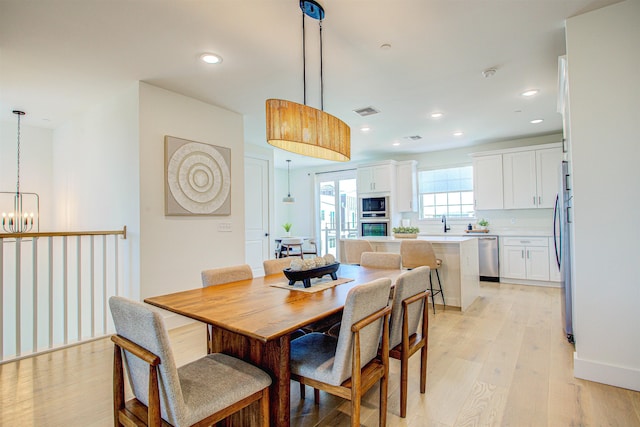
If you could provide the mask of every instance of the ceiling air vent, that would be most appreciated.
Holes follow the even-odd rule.
[[[379,112],[379,111],[373,107],[369,106],[370,107],[366,107],[354,110],[353,111],[359,115],[363,117],[372,115],[380,113]]]
[[[421,139],[423,138],[419,135],[414,135],[410,136],[407,136],[403,138],[408,139],[413,141],[416,141]]]

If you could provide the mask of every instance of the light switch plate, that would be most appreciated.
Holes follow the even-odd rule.
[[[221,232],[231,232],[232,230],[232,224],[230,223],[219,223],[218,226],[218,231]]]

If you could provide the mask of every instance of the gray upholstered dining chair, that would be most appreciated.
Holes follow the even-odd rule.
[[[432,304],[434,315],[435,313],[435,305],[434,298],[436,294],[440,294],[443,302],[443,306],[446,308],[445,298],[440,278],[439,271],[442,265],[442,260],[437,258],[434,251],[431,243],[425,240],[417,240],[405,239],[401,242],[400,251],[402,258],[402,263],[404,268],[412,269],[421,266],[426,266],[430,268],[429,283]],[[438,281],[439,288],[435,290],[433,288],[432,272],[435,270]]]
[[[287,257],[282,258],[270,259],[263,261],[263,267],[265,274],[265,276],[278,273],[281,273],[284,269],[289,267],[291,263],[291,258]]]
[[[348,264],[359,264],[361,260],[361,254],[364,252],[374,252],[373,247],[369,241],[361,239],[344,239],[343,242],[344,255],[341,259],[343,263]]]
[[[390,324],[390,357],[400,360],[401,366],[400,395],[400,414],[402,418],[406,417],[407,405],[408,372],[409,358],[419,350],[421,351],[420,379],[420,392],[425,394],[426,386],[428,335],[428,318],[427,299],[429,295],[427,281],[430,273],[428,267],[422,266],[406,272],[399,276],[396,280],[394,288],[394,294]]]
[[[402,265],[401,255],[399,254],[387,252],[364,252],[361,254],[360,265],[363,267],[381,269],[395,269],[400,270]]]
[[[379,425],[383,427],[386,423],[389,351],[388,321],[391,308],[388,304],[391,279],[381,278],[352,288],[347,295],[344,308],[339,338],[320,333],[311,333],[291,341],[291,379],[299,382],[301,386],[308,385],[317,390],[322,390],[351,401],[351,426],[360,426],[360,417],[361,399],[368,389],[380,381]],[[382,352],[377,352],[382,334]]]
[[[114,344],[114,421],[116,426],[127,425],[162,426],[166,422],[175,427],[212,425],[256,401],[260,401],[261,421],[262,426],[269,426],[269,396],[270,376],[259,368],[236,358],[220,353],[210,354],[181,367],[176,367],[167,332],[160,314],[144,304],[121,297],[110,297],[109,303],[117,334],[111,337]],[[125,402],[123,366],[126,366],[134,398]]]
[[[219,285],[232,282],[244,280],[248,280],[253,278],[253,273],[251,267],[247,264],[242,264],[234,266],[217,268],[213,269],[208,269],[201,272],[202,283],[204,287]],[[207,324],[207,353],[213,353],[213,334],[212,325]]]

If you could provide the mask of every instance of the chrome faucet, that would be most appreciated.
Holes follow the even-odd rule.
[[[444,223],[444,231],[445,233],[450,230],[450,227],[447,226],[447,222],[445,214],[444,216],[443,214],[441,222]]]

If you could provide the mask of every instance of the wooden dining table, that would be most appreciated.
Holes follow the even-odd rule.
[[[337,273],[338,279],[347,278],[353,280],[316,292],[308,292],[271,286],[288,281],[282,273],[219,285],[193,289],[144,299],[146,303],[213,326],[213,351],[226,353],[242,359],[262,368],[272,376],[273,382],[270,389],[270,408],[271,426],[290,426],[290,337],[294,331],[338,313],[343,309],[347,294],[352,287],[380,278],[389,277],[393,283],[403,270],[388,270],[365,268],[360,266],[341,264]],[[253,406],[246,411],[241,411],[232,422],[233,425],[256,425],[258,408]]]

